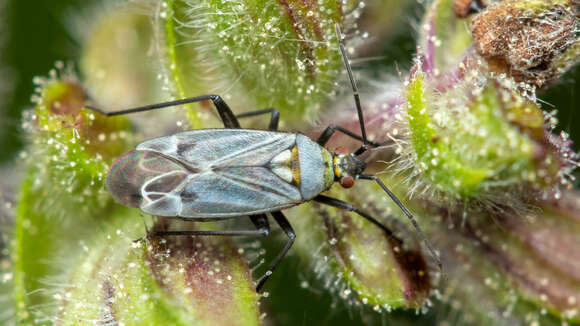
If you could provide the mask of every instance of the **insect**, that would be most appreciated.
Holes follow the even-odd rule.
[[[353,91],[361,132],[361,136],[336,125],[329,125],[315,141],[300,133],[277,132],[279,113],[276,109],[267,109],[235,115],[219,95],[206,95],[107,113],[94,107],[88,108],[105,115],[110,116],[134,113],[208,100],[212,101],[226,129],[205,129],[188,131],[145,141],[134,150],[118,158],[109,171],[106,182],[108,190],[117,201],[126,206],[139,208],[145,213],[165,217],[177,217],[193,221],[211,221],[248,216],[256,230],[190,231],[179,231],[155,232],[149,236],[183,235],[204,236],[268,236],[270,230],[267,214],[271,215],[288,237],[286,245],[270,265],[267,271],[257,282],[258,292],[291,247],[296,237],[293,229],[281,210],[312,200],[317,202],[353,212],[366,219],[391,236],[392,232],[375,218],[344,201],[320,194],[337,182],[344,188],[352,187],[356,179],[375,181],[401,209],[411,221],[440,267],[439,259],[411,213],[377,176],[363,173],[367,165],[358,157],[370,147],[381,146],[367,139],[359,94],[345,50],[343,37],[337,24],[336,29],[339,41],[339,46]],[[336,131],[362,142],[360,148],[351,154],[340,148],[332,153],[323,147]],[[241,129],[238,119],[270,113],[269,130]]]
[[[459,18],[466,18],[471,14],[478,13],[484,9],[485,5],[482,0],[455,0],[453,3],[453,10]]]

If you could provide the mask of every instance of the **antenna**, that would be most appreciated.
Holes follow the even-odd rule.
[[[353,92],[354,99],[357,111],[360,125],[362,140],[363,144],[354,154],[358,156],[367,150],[369,142],[366,135],[366,129],[365,129],[363,113],[360,101],[359,91],[354,78],[349,60],[347,56],[344,44],[344,39],[340,29],[340,25],[336,22],[335,28],[338,40],[340,52],[341,52],[343,59],[352,88]]]
[[[357,156],[363,153],[368,149],[367,145],[370,144],[367,138],[362,109],[360,102],[360,98],[359,93],[346,52],[344,45],[344,39],[338,23],[336,23],[335,26],[336,32],[338,39],[339,46],[352,88],[360,125],[363,145],[354,153]],[[357,176],[361,179],[374,180],[383,189],[408,218],[427,247],[431,255],[436,262],[440,271],[442,271],[442,264],[432,245],[425,235],[412,214],[394,194],[388,188],[378,177],[374,175],[361,174]]]

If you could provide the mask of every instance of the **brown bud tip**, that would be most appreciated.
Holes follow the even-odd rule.
[[[576,10],[569,6],[559,5],[534,6],[530,3],[518,1],[507,1],[494,4],[473,19],[471,28],[477,50],[489,63],[490,69],[498,73],[506,73],[519,81],[528,82],[539,87],[557,78],[559,74],[556,63],[561,55],[576,42]]]
[[[62,81],[58,81],[46,86],[45,99],[46,103],[51,112],[58,115],[77,115],[83,107],[86,99],[86,95],[82,87],[74,82]]]

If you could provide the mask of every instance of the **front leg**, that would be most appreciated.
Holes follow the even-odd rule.
[[[396,239],[402,242],[402,241],[394,236],[393,232],[375,218],[360,210],[350,203],[334,198],[322,195],[319,195],[313,199],[314,201],[341,209],[351,211],[366,219],[384,231],[387,235]],[[443,271],[441,260],[437,254],[413,216],[389,190],[388,192],[396,203],[410,220],[412,224],[427,247],[431,255],[437,264],[440,271]],[[380,185],[384,186],[380,180],[379,181]],[[379,178],[375,178],[375,180]]]

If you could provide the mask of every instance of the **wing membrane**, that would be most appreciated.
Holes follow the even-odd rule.
[[[194,171],[203,171],[231,166],[262,166],[283,150],[290,148],[295,144],[296,138],[295,134],[256,130],[234,129],[204,129],[185,132],[165,137],[149,140],[140,144],[136,149],[157,152],[181,162]]]
[[[196,218],[214,218],[256,214],[293,206],[301,202],[302,198],[298,189],[282,180],[268,169],[261,167],[235,167],[211,172],[205,172],[192,174],[172,191],[160,197],[155,193],[159,198],[146,204],[141,207],[143,211],[156,215],[166,215]],[[172,207],[176,212],[168,211],[167,207]],[[143,198],[150,198],[149,194],[144,194]]]

